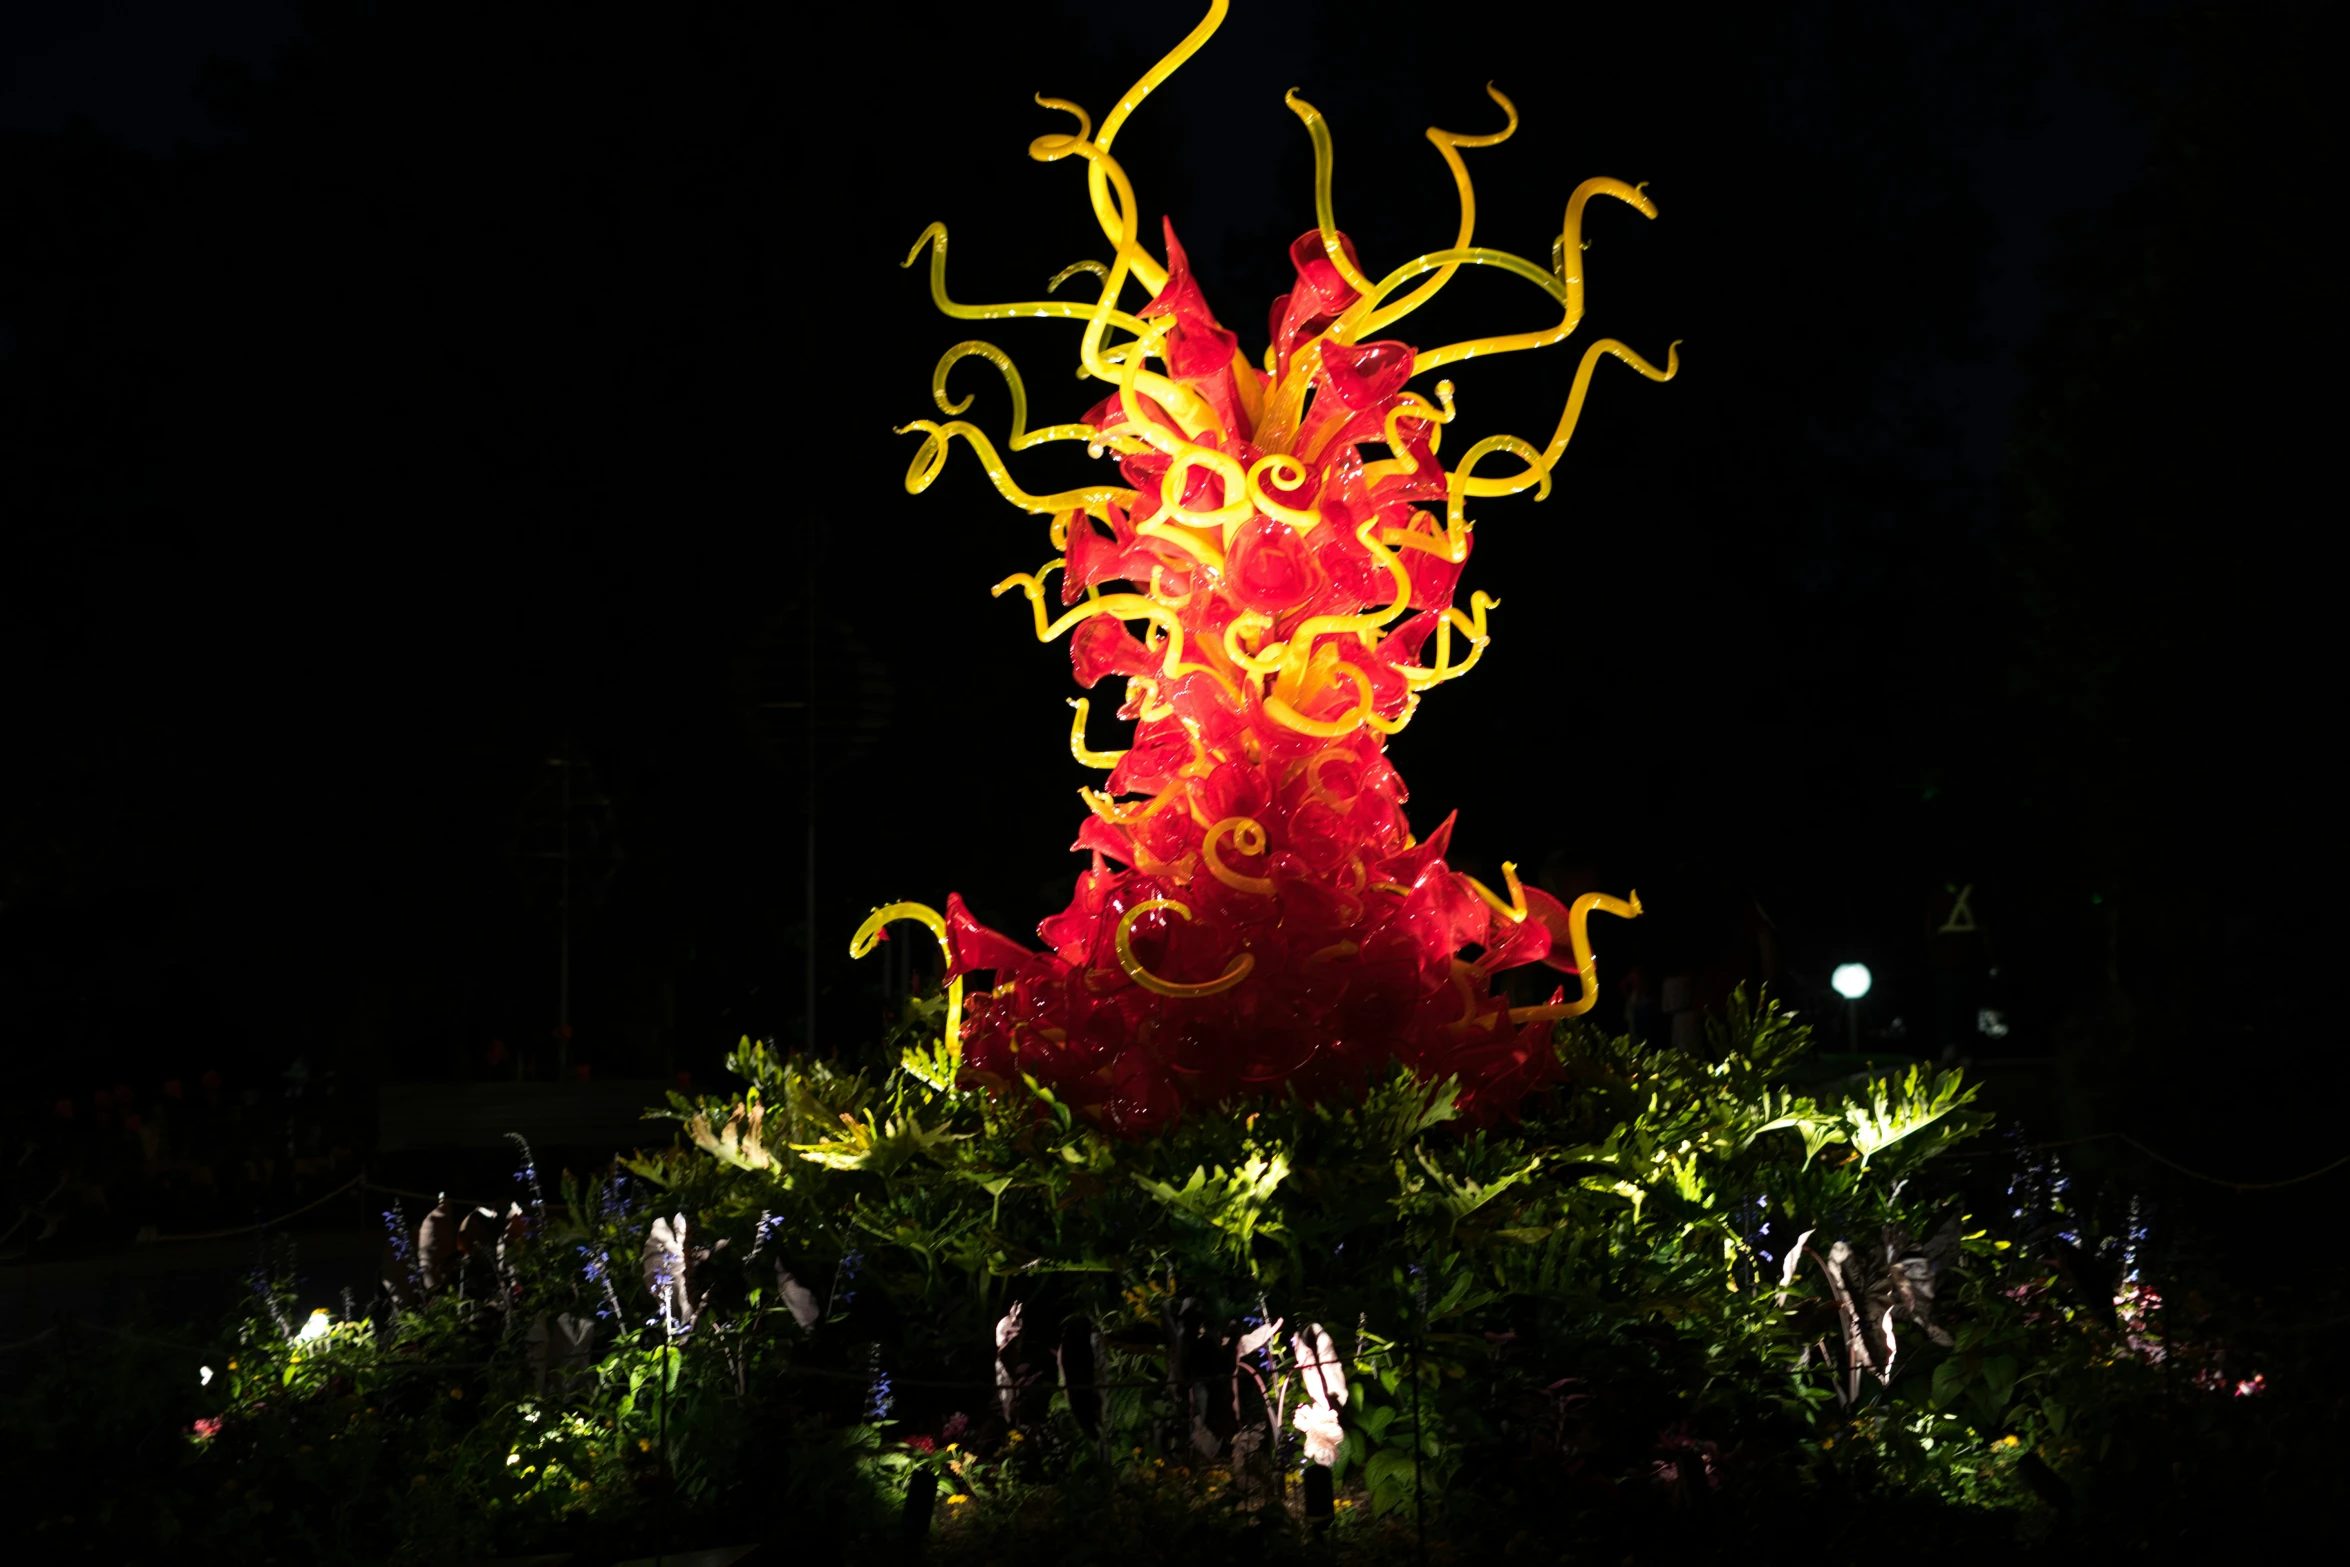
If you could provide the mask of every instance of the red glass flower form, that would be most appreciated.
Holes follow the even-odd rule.
[[[1100,277],[1098,298],[985,307],[954,304],[944,290],[945,229],[925,232],[939,305],[961,318],[1052,315],[1084,321],[1083,372],[1115,388],[1077,423],[1028,432],[1024,384],[1002,351],[975,341],[950,349],[933,378],[934,399],[948,416],[947,372],[968,356],[996,363],[1013,393],[1013,451],[1050,439],[1084,439],[1126,482],[1044,497],[1019,489],[988,438],[963,420],[925,421],[907,489],[927,489],[957,438],[973,445],[1007,499],[1051,519],[1057,559],[996,586],[1028,598],[1040,639],[1066,635],[1080,687],[1121,677],[1131,744],[1111,753],[1088,744],[1089,700],[1076,701],[1073,753],[1109,773],[1071,847],[1090,856],[1067,907],[1040,924],[1037,950],[981,925],[954,895],[942,916],[912,904],[875,911],[851,950],[868,951],[887,920],[918,916],[940,935],[958,1000],[949,1042],[966,1080],[1001,1090],[1026,1077],[1119,1133],[1145,1134],[1198,1107],[1283,1087],[1311,1097],[1349,1090],[1391,1059],[1429,1080],[1456,1079],[1461,1113],[1477,1122],[1504,1115],[1557,1074],[1553,1023],[1592,1005],[1598,990],[1583,922],[1594,908],[1630,918],[1639,904],[1590,894],[1570,908],[1505,869],[1501,892],[1447,866],[1452,818],[1420,839],[1406,822],[1406,787],[1384,750],[1428,689],[1467,672],[1483,654],[1489,595],[1452,602],[1471,544],[1467,500],[1548,486],[1599,356],[1609,353],[1657,381],[1670,377],[1613,340],[1591,345],[1550,446],[1488,436],[1447,471],[1436,454],[1453,412],[1449,381],[1429,401],[1406,384],[1445,363],[1564,339],[1582,314],[1579,225],[1588,198],[1608,194],[1654,215],[1644,195],[1616,180],[1587,181],[1570,203],[1554,270],[1469,244],[1473,204],[1457,148],[1500,141],[1510,129],[1485,138],[1430,131],[1464,196],[1459,240],[1374,282],[1329,214],[1329,135],[1310,105],[1290,100],[1316,138],[1320,223],[1289,247],[1296,285],[1273,304],[1261,369],[1213,314],[1170,223],[1162,264],[1139,245],[1132,190],[1108,150],[1127,109],[1205,37],[1203,28],[1148,76],[1095,138],[1081,110],[1079,133],[1035,142],[1038,159],[1081,158],[1115,261],[1077,266]],[[1498,265],[1538,281],[1567,312],[1560,326],[1427,351],[1376,334],[1436,293],[1461,265]],[[1493,988],[1498,973],[1543,963],[1575,981],[1544,1005],[1512,1008]],[[1524,465],[1498,478],[1474,470],[1498,452]],[[1131,316],[1118,300],[1138,280],[1151,297]],[[986,973],[988,989],[963,1000],[963,980]]]

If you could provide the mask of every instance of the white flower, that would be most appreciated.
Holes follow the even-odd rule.
[[[1310,1324],[1310,1333],[1299,1333],[1292,1338],[1295,1355],[1307,1395],[1315,1404],[1337,1408],[1346,1405],[1348,1394],[1343,1368],[1333,1342],[1321,1323]]]
[[[687,1288],[689,1226],[681,1212],[672,1219],[656,1217],[648,1229],[640,1264],[645,1287],[668,1317],[672,1330],[691,1324],[696,1314]]]
[[[1284,1319],[1274,1318],[1269,1322],[1247,1332],[1239,1339],[1236,1349],[1236,1358],[1245,1359],[1254,1355],[1276,1340],[1284,1324]]]
[[[1348,1392],[1335,1346],[1326,1330],[1318,1323],[1310,1325],[1310,1333],[1298,1333],[1292,1341],[1306,1399],[1293,1413],[1293,1424],[1305,1436],[1308,1459],[1323,1466],[1334,1465],[1343,1434],[1337,1410],[1347,1402]]]
[[[1292,1414],[1293,1423],[1304,1436],[1307,1456],[1311,1462],[1327,1467],[1334,1464],[1343,1438],[1343,1432],[1336,1409],[1318,1402],[1308,1402],[1300,1405]]]

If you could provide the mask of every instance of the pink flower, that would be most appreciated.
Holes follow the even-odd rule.
[[[190,1434],[201,1440],[208,1440],[218,1435],[224,1425],[221,1417],[200,1417],[193,1424]]]

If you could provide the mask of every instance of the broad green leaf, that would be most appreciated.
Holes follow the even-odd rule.
[[[1937,1366],[1932,1382],[1930,1406],[1938,1411],[1948,1407],[1964,1390],[1976,1369],[1969,1356],[1953,1356]]]
[[[1886,1078],[1871,1082],[1866,1103],[1847,1103],[1846,1112],[1852,1144],[1860,1154],[1863,1173],[1875,1155],[1962,1109],[1979,1092],[1975,1086],[1961,1087],[1962,1074],[1954,1069],[1927,1078],[1919,1065],[1913,1065],[1902,1079]],[[1957,1135],[1964,1135],[1976,1128],[1967,1124]]]
[[[1442,1169],[1425,1148],[1415,1147],[1415,1157],[1436,1184],[1449,1225],[1454,1226],[1511,1187],[1533,1175],[1542,1165],[1543,1157],[1538,1153],[1521,1166],[1489,1182],[1481,1183],[1465,1177],[1456,1177]]]
[[[2010,1356],[1993,1356],[1982,1361],[1980,1378],[1968,1389],[1969,1400],[1980,1416],[1980,1424],[1984,1430],[1996,1429],[2002,1422],[2010,1401],[2017,1375],[2017,1362]]]
[[[817,1142],[790,1145],[803,1158],[831,1169],[864,1170],[887,1174],[919,1156],[941,1158],[948,1147],[970,1135],[925,1127],[911,1112],[879,1123],[870,1110],[860,1117],[844,1112],[838,1117],[846,1130],[842,1134]]]

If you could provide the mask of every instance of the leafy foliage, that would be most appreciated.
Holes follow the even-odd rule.
[[[948,1081],[936,1003],[916,1003],[879,1063],[858,1072],[742,1044],[739,1095],[671,1098],[680,1145],[626,1157],[598,1179],[563,1178],[561,1202],[510,1216],[507,1243],[462,1255],[433,1294],[394,1285],[372,1315],[302,1329],[282,1278],[259,1282],[186,1448],[196,1534],[228,1545],[265,1534],[347,1554],[673,1541],[681,1522],[788,1499],[802,1536],[847,1552],[891,1537],[907,1497],[937,1487],[939,1540],[985,1553],[1012,1534],[1248,1541],[1257,1553],[1298,1548],[1299,1459],[1328,1454],[1341,1530],[1369,1552],[1410,1525],[1475,1540],[1504,1525],[1574,1534],[1810,1492],[1926,1501],[2031,1532],[2096,1478],[2167,1353],[2153,1297],[2067,1298],[2086,1274],[2049,1264],[2045,1239],[1973,1219],[1950,1153],[1989,1123],[1955,1073],[1912,1070],[1817,1096],[1791,1084],[1809,1037],[1783,1009],[1740,1001],[1695,1054],[1564,1028],[1556,1041],[1565,1082],[1502,1131],[1463,1127],[1449,1087],[1388,1074],[1352,1103],[1258,1102],[1141,1141],[1106,1137],[1040,1086],[991,1097]]]

